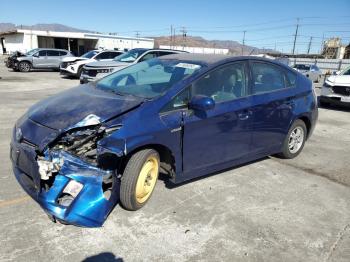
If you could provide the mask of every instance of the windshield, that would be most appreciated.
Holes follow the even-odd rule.
[[[293,67],[300,70],[310,70],[310,66],[308,65],[298,64]]]
[[[96,88],[116,93],[120,95],[131,95],[144,98],[151,98],[159,96],[163,94],[171,87],[178,82],[198,71],[203,66],[189,62],[183,62],[176,60],[166,60],[155,58],[131,66],[110,75],[97,82]]]
[[[90,51],[86,53],[81,56],[82,58],[86,58],[90,59],[91,58],[97,54],[99,53],[96,51]]]
[[[114,60],[114,61],[121,62],[125,62],[130,63],[134,62],[137,58],[145,52],[148,50],[142,49],[133,49],[135,50],[130,50],[130,51],[125,53],[121,55],[116,57]]]
[[[350,75],[350,67],[349,67],[347,68],[345,68],[342,72],[341,70],[340,75]]]
[[[26,55],[32,55],[38,51],[37,47],[36,49],[33,49],[27,52]]]

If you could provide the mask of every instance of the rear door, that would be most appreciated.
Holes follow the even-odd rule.
[[[47,50],[47,67],[54,68],[59,68],[60,62],[61,64],[61,59],[60,54],[58,50]]]
[[[288,131],[291,122],[293,118],[293,114],[297,97],[296,88],[296,74],[277,65],[268,62],[252,61],[250,63],[252,82],[250,93],[253,103],[252,107],[253,121],[252,151],[258,153],[267,152],[267,154],[280,148]]]

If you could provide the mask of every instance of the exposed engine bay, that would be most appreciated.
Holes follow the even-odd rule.
[[[97,156],[96,147],[97,149],[97,141],[104,136],[104,129],[100,129],[97,127],[93,128],[75,130],[68,132],[63,136],[56,141],[54,146],[50,149],[56,151],[63,150],[68,152],[80,158],[85,161],[96,164]]]

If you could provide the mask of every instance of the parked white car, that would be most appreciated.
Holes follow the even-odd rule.
[[[347,68],[328,77],[325,82],[322,88],[320,99],[320,104],[325,105],[333,103],[337,104],[350,105],[350,67]]]
[[[319,79],[320,81],[322,75],[322,71],[315,65],[299,64],[295,64],[292,68],[301,73],[307,77],[313,82],[319,82]]]
[[[95,61],[111,61],[116,57],[122,54],[123,53],[122,51],[114,50],[92,50],[79,57],[67,57],[63,59],[61,64],[60,67],[60,74],[63,75],[75,77],[80,78],[81,73],[84,65]]]
[[[151,59],[156,57],[173,54],[184,53],[184,51],[173,50],[167,49],[155,49],[135,48],[117,57],[111,61],[98,61],[86,64],[83,69],[80,79],[81,84],[97,80],[107,75],[125,68],[131,65]]]

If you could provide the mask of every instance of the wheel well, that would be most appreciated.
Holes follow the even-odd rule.
[[[303,116],[298,119],[302,120],[305,124],[307,129],[307,137],[308,137],[310,132],[311,126],[311,122],[309,118],[305,116]]]
[[[160,172],[170,176],[172,178],[175,174],[175,158],[171,150],[167,147],[163,145],[159,144],[151,144],[143,146],[142,146],[135,149],[131,151],[122,159],[121,164],[118,169],[119,169],[120,175],[124,170],[126,165],[132,155],[137,152],[144,149],[153,149],[158,152],[160,159],[160,168],[161,168]]]
[[[27,60],[22,60],[24,61],[19,61],[19,63],[25,62],[31,65],[32,67],[32,62]]]

